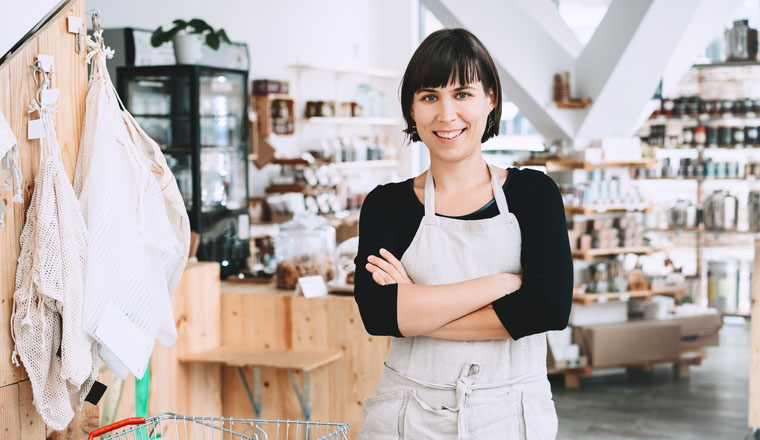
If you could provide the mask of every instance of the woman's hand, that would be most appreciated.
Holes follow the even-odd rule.
[[[397,284],[413,284],[401,262],[397,259],[388,251],[384,249],[379,250],[380,257],[372,255],[368,257],[368,263],[365,268],[372,274],[373,279],[378,285]]]

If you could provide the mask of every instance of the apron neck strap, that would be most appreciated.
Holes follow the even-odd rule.
[[[435,222],[435,189],[431,170],[428,169],[426,177],[426,181],[424,190],[425,206],[425,219],[427,223]],[[490,176],[492,189],[497,206],[499,210],[499,215],[505,215],[509,213],[507,201],[503,189],[499,183],[499,180],[497,174],[491,165],[487,164]]]

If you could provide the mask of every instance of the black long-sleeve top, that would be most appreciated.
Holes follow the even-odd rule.
[[[563,203],[557,184],[548,176],[536,170],[509,168],[507,178],[503,186],[509,209],[517,218],[521,231],[522,240],[521,261],[523,272],[522,284],[519,289],[496,300],[492,305],[498,317],[513,339],[552,330],[560,330],[567,326],[571,307],[573,284],[573,267]],[[380,247],[386,249],[400,260],[413,239],[424,215],[424,207],[414,192],[412,178],[405,181],[378,186],[369,193],[361,208],[359,228],[359,246],[357,255],[354,294],[365,328],[369,334],[402,337],[398,327],[397,314],[398,284],[383,286],[376,284],[365,266],[369,255],[379,256]],[[494,200],[474,213],[455,218],[463,220],[475,220],[495,217],[499,212]]]

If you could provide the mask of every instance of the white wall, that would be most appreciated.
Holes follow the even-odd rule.
[[[0,10],[6,11],[0,15],[0,58],[9,50],[21,39],[41,20],[52,10],[60,4],[62,0],[26,0],[22,1],[6,0],[0,0]]]
[[[322,1],[296,0],[269,1],[263,0],[149,0],[88,0],[87,7],[100,9],[102,28],[134,27],[153,30],[160,26],[170,28],[174,19],[202,18],[215,28],[223,27],[232,41],[248,43],[250,58],[250,77],[290,80],[291,93],[296,99],[301,115],[307,99],[351,100],[358,83],[365,82],[384,92],[389,101],[390,116],[400,117],[398,98],[399,79],[375,79],[359,76],[306,71],[299,76],[296,70],[286,67],[292,64],[310,64],[389,69],[402,73],[417,43],[417,0],[326,0]],[[396,177],[407,177],[414,171],[409,148],[402,146],[401,127],[316,127],[300,124],[295,137],[271,140],[281,155],[296,155],[304,148],[324,137],[363,135],[392,135],[403,162]],[[254,182],[251,187],[252,196],[263,189],[265,177],[251,168]],[[376,171],[388,180],[388,169]]]

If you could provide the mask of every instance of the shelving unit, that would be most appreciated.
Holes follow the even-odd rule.
[[[645,212],[649,212],[655,208],[655,205],[641,204],[612,204],[608,205],[595,205],[579,206],[569,205],[565,206],[565,213],[568,215],[589,215],[607,213]]]
[[[662,251],[663,249],[651,247],[644,246],[640,247],[636,247],[601,249],[592,249],[585,251],[573,251],[572,254],[573,258],[589,262],[589,261],[593,261],[594,258],[602,256],[611,256],[623,254],[650,255],[656,252]]]
[[[655,167],[659,164],[657,160],[653,159],[645,159],[625,161],[589,162],[590,161],[573,160],[551,159],[533,159],[517,163],[514,165],[520,167],[527,166],[546,166],[547,172],[577,170],[585,170],[589,171],[598,169],[621,168],[651,168]]]

